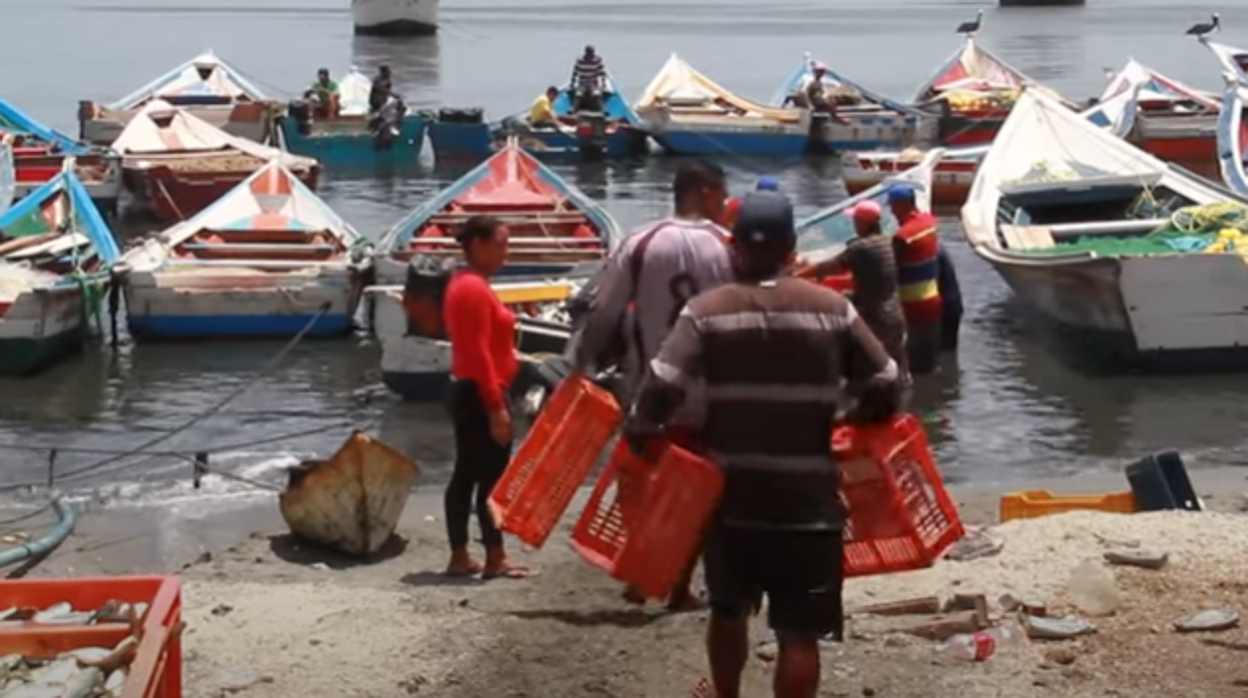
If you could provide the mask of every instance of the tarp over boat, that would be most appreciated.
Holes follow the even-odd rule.
[[[361,238],[358,232],[339,216],[321,199],[301,182],[298,177],[276,160],[271,160],[213,204],[187,220],[168,229],[153,239],[157,245],[145,245],[127,253],[123,260],[132,268],[142,270],[158,266],[166,256],[165,251],[206,230],[268,231],[282,230],[329,233],[339,240],[343,246],[349,248]]]
[[[825,73],[822,82],[833,95],[840,91],[847,90],[866,102],[907,115],[923,115],[921,111],[886,97],[829,68]],[[782,107],[788,98],[796,93],[803,82],[811,73],[815,63],[811,55],[807,54],[801,65],[790,74],[771,101],[772,105]]]
[[[475,207],[488,208],[498,204],[520,208],[531,208],[550,203],[554,208],[565,207],[581,211],[601,234],[605,246],[611,251],[618,244],[620,236],[617,224],[601,206],[520,147],[515,139],[510,139],[506,146],[424,204],[416,208],[385,233],[378,244],[378,249],[388,253],[410,244],[415,233],[435,215],[452,207],[470,210]]]
[[[912,101],[917,104],[929,103],[948,93],[967,92],[983,92],[1021,90],[1025,86],[1040,86],[1036,82],[975,42],[973,37],[968,36],[964,45],[942,64],[928,80],[917,89]],[[1069,102],[1054,92],[1042,87],[1049,93],[1050,97],[1071,106]]]
[[[1148,187],[1165,180],[1166,187],[1192,199],[1208,198],[1210,190],[1194,176],[1183,174],[1166,163],[1091,123],[1042,91],[1028,88],[1023,92],[981,163],[962,213],[964,228],[969,241],[976,246],[1000,247],[995,232],[997,210],[1003,189],[1050,186],[1063,182],[1119,182]]]
[[[219,57],[211,49],[196,56],[122,98],[110,104],[106,108],[113,111],[135,109],[154,99],[162,99],[173,102],[186,101],[193,103],[247,101],[265,101],[269,99],[263,91],[240,72]]]
[[[291,154],[284,151],[229,134],[187,111],[159,100],[154,100],[146,105],[128,124],[112,145],[113,149],[123,156],[136,156],[172,153],[209,153],[234,149],[264,160],[278,160],[290,168],[309,168],[317,164],[314,159]]]
[[[340,115],[345,116],[362,116],[369,114],[369,97],[372,87],[372,80],[354,66],[338,82]]]
[[[0,97],[0,133],[7,132],[15,135],[27,135],[32,136],[45,143],[57,147],[62,153],[71,154],[82,154],[90,151],[90,147],[35,120],[14,105]]]
[[[716,103],[724,103],[741,111],[740,118],[769,119],[784,122],[799,122],[802,117],[801,110],[765,106],[739,96],[726,89],[699,72],[674,52],[649,84],[634,107],[639,113],[665,106],[706,107],[719,111],[723,109]]]
[[[1100,97],[1101,102],[1108,101],[1131,89],[1138,89],[1137,98],[1140,101],[1191,101],[1210,111],[1215,112],[1220,108],[1219,101],[1205,93],[1159,73],[1131,58],[1122,69],[1115,74]]]
[[[11,207],[0,216],[0,230],[7,239],[51,235],[59,235],[45,245],[24,249],[5,258],[10,260],[30,258],[35,255],[63,249],[66,253],[89,246],[101,262],[110,265],[120,258],[121,252],[112,232],[79,179],[73,173],[72,160],[67,160],[64,170],[52,178]]]

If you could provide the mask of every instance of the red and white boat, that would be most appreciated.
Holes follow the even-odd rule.
[[[1216,137],[1221,104],[1218,98],[1161,74],[1130,58],[1123,69],[1114,75],[1100,100],[1108,101],[1129,90],[1137,90],[1137,115],[1134,126],[1126,139],[1149,153],[1215,179],[1218,168]]]
[[[14,105],[0,99],[0,142],[7,143],[11,148],[15,171],[15,196],[20,199],[61,175],[67,161],[72,158],[75,176],[101,210],[110,211],[115,209],[121,188],[121,175],[119,158],[105,150],[78,142],[36,121]]]
[[[229,134],[187,111],[156,99],[149,103],[132,118],[111,148],[122,156],[123,176],[128,189],[162,219],[185,220],[216,201],[272,160],[277,160],[310,189],[315,189],[320,167],[315,159],[295,155]]]

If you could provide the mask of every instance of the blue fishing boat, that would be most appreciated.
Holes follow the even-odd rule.
[[[784,108],[792,104],[802,104],[805,96],[800,94],[803,85],[817,67],[825,69],[822,80],[828,99],[835,103],[836,114],[847,123],[828,122],[823,129],[824,146],[829,150],[839,152],[903,147],[933,141],[939,121],[933,116],[913,107],[900,103],[870,89],[814,60],[808,53],[802,62],[782,84],[772,101],[773,106]]]
[[[58,358],[81,348],[88,334],[90,319],[97,319],[110,268],[121,254],[112,232],[74,172],[71,158],[61,172],[0,215],[0,374],[28,374],[46,366]]]
[[[390,122],[387,118],[388,111],[384,107],[376,124],[370,117],[369,96],[373,81],[353,67],[339,82],[339,111],[337,116],[317,115],[314,103],[305,99],[292,102],[277,123],[284,147],[291,152],[339,165],[365,167],[380,161],[406,160],[413,162],[420,156],[428,123],[424,116],[407,108],[398,100],[387,106],[395,111]]]
[[[429,128],[430,143],[438,160],[477,160],[488,157],[502,148],[510,137],[517,137],[524,149],[540,157],[577,157],[618,159],[645,152],[647,145],[647,135],[641,128],[640,120],[612,79],[608,76],[601,112],[577,112],[565,86],[551,106],[559,122],[556,126],[532,127],[523,118],[509,117],[496,122],[486,123],[479,109],[442,109]]]
[[[583,267],[598,264],[617,246],[621,236],[618,226],[606,210],[523,149],[513,136],[502,149],[426,203],[418,207],[386,233],[379,242],[378,283],[403,283],[409,261],[416,256],[449,258],[461,253],[454,233],[463,222],[474,215],[487,214],[497,217],[511,229],[509,261],[502,273],[508,276],[560,277]]]
[[[69,159],[73,160],[76,176],[102,210],[115,212],[122,185],[120,156],[111,150],[80,142],[35,120],[13,104],[0,98],[0,141],[8,142],[12,149],[15,172],[15,197],[22,198],[58,176]]]

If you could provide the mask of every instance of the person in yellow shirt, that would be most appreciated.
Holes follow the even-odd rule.
[[[532,106],[528,118],[528,124],[533,127],[554,127],[558,121],[553,109],[553,103],[559,94],[559,90],[553,86],[548,88],[545,92],[537,97]]]

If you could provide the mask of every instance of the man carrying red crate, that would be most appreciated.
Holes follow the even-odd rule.
[[[747,194],[734,230],[737,280],[690,300],[653,361],[626,432],[631,447],[639,449],[664,432],[691,385],[705,385],[705,420],[700,442],[725,472],[725,488],[703,551],[712,612],[707,641],[712,678],[699,686],[699,697],[737,698],[748,649],[748,618],[767,596],[769,624],[776,632],[780,648],[774,686],[777,698],[815,698],[820,676],[819,637],[842,634],[843,518],[830,446],[834,415],[851,391],[873,386],[893,392],[899,369],[844,295],[782,273],[792,262],[796,239],[792,206],[785,197],[768,191]]]

